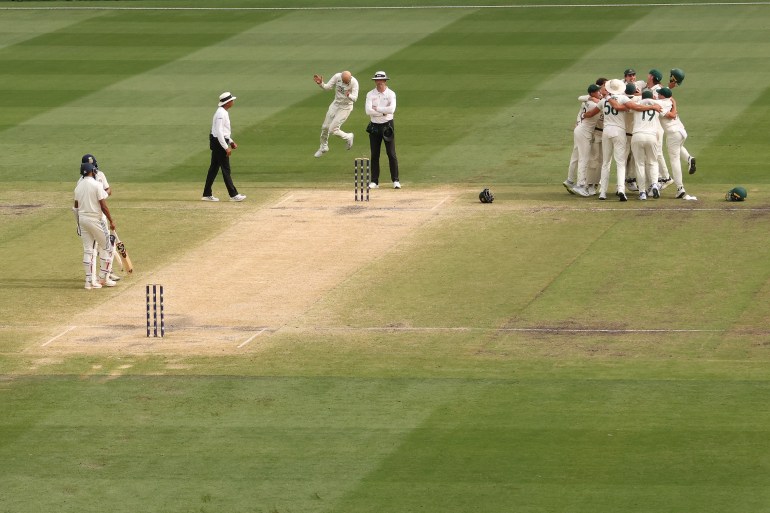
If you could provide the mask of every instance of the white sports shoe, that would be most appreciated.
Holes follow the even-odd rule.
[[[394,181],[393,184],[393,188],[396,189],[400,189],[401,187],[401,185],[399,181]]]
[[[107,277],[107,278],[99,280],[99,287],[97,288],[106,287],[112,287],[116,286],[116,282]]]
[[[322,147],[321,147],[315,152],[314,157],[319,158],[329,150],[328,146],[324,146]],[[351,145],[352,147],[352,142]]]
[[[639,200],[647,200],[647,195],[645,191],[641,191],[639,194]]]
[[[201,201],[218,202],[219,200],[219,198],[212,196],[203,196],[201,199],[203,200]]]
[[[378,184],[371,182],[368,187],[370,189],[376,189],[378,188]]]
[[[346,149],[349,150],[353,147],[354,139],[354,135],[352,132],[346,142]]]
[[[586,197],[590,196],[590,195],[587,189],[583,186],[577,186],[577,185],[572,188],[572,192],[580,196]]]
[[[575,186],[574,182],[573,182],[569,180],[565,180],[563,183],[563,184],[567,191],[571,194],[575,194],[573,190],[574,185]]]
[[[230,198],[230,201],[239,202],[244,200],[245,198],[246,200],[246,196],[242,194],[237,194],[237,195]]]
[[[85,283],[85,287],[83,287],[87,290],[96,289],[102,288],[102,285],[98,283],[94,283],[89,280],[88,279]]]
[[[121,279],[119,276],[112,273],[109,275],[109,279],[110,279],[117,282],[118,281]]]

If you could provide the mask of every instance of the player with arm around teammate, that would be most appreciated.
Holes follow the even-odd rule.
[[[591,149],[595,132],[595,128],[601,112],[597,105],[601,98],[601,87],[595,84],[590,84],[587,90],[589,96],[587,100],[583,102],[577,116],[576,125],[573,131],[573,151],[570,166],[570,174],[572,173],[572,169],[576,167],[575,174],[576,185],[569,187],[568,183],[574,181],[570,175],[564,184],[569,192],[586,197],[590,196],[587,181],[587,171],[591,155]]]
[[[666,142],[673,180],[677,188],[676,199],[684,198],[686,193],[683,183],[683,179],[681,163],[681,159],[685,158],[688,163],[690,170],[690,174],[695,173],[695,158],[691,156],[684,146],[684,142],[688,136],[684,126],[679,117],[676,102],[672,96],[672,91],[668,88],[661,88],[659,91],[660,102],[666,109],[660,119],[662,125],[666,135]]]
[[[660,196],[657,182],[658,178],[658,145],[659,118],[662,108],[652,97],[652,92],[646,91],[642,96],[642,100],[630,100],[621,105],[611,98],[610,104],[619,111],[631,111],[633,115],[633,131],[631,141],[631,149],[633,153],[636,166],[637,183],[639,190],[639,200],[647,200],[646,183],[650,182],[651,192],[656,199]]]
[[[332,76],[328,82],[324,83],[323,77],[316,74],[313,78],[316,84],[325,90],[335,89],[335,98],[329,107],[325,118],[322,124],[320,139],[320,146],[314,155],[317,158],[329,151],[328,143],[329,135],[334,135],[346,141],[346,149],[352,149],[355,134],[342,131],[341,126],[348,118],[358,97],[359,91],[359,85],[357,79],[353,77],[350,71],[343,71]]]
[[[83,265],[85,273],[85,289],[89,290],[106,286],[110,287],[115,286],[115,282],[109,278],[111,243],[108,230],[115,230],[115,225],[106,202],[108,194],[95,178],[95,167],[90,163],[86,162],[81,164],[80,172],[83,179],[79,181],[74,191],[74,209],[77,215],[78,223],[78,233],[81,238],[84,250],[83,259]],[[93,283],[92,279],[91,262],[96,248],[98,248],[100,260],[102,266],[99,272],[99,282]]]
[[[625,192],[625,180],[627,152],[625,111],[620,111],[609,102],[613,99],[616,105],[622,105],[630,100],[625,94],[625,85],[623,81],[616,79],[612,79],[604,85],[610,96],[602,100],[597,107],[604,112],[604,126],[602,134],[602,164],[600,180],[600,200],[606,200],[612,162],[615,161],[617,177],[617,195],[620,201],[628,201]]]

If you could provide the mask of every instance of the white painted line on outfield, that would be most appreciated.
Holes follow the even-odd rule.
[[[106,6],[50,6],[46,7],[18,6],[2,6],[0,10],[15,10],[76,11],[171,11],[357,11],[380,10],[428,10],[451,9],[537,9],[560,8],[590,8],[665,7],[701,7],[724,6],[755,6],[770,5],[766,0],[757,2],[705,2],[683,3],[640,3],[618,4],[595,3],[575,4],[552,4],[536,5],[532,4],[514,5],[449,5],[427,6],[338,6],[316,7],[148,7]]]
[[[50,339],[44,343],[43,343],[41,347],[44,347],[61,337],[76,328],[78,326],[71,326],[66,329],[66,330]]]
[[[254,339],[263,333],[267,330],[267,328],[263,328],[258,332],[254,334],[245,341],[236,347],[240,349],[249,343]]]

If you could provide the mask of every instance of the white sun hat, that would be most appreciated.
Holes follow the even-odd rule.
[[[234,96],[229,92],[223,92],[219,97],[219,104],[218,104],[220,107],[231,101],[235,100],[237,98]]]

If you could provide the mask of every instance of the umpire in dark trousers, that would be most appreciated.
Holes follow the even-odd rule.
[[[371,154],[372,181],[369,185],[370,189],[379,188],[380,167],[379,162],[382,142],[384,141],[389,163],[390,174],[394,189],[400,189],[398,162],[395,147],[395,135],[393,119],[396,108],[396,93],[387,87],[388,77],[384,71],[377,71],[372,79],[375,83],[376,87],[366,95],[365,111],[371,120],[366,130],[369,134]]]
[[[247,196],[239,194],[231,178],[230,157],[232,150],[236,149],[237,145],[231,137],[231,125],[228,111],[232,107],[236,97],[229,92],[225,92],[220,95],[217,109],[214,115],[209,139],[211,152],[211,161],[204,188],[202,200],[216,202],[220,200],[212,194],[212,187],[220,168],[225,185],[231,201],[243,201]]]

